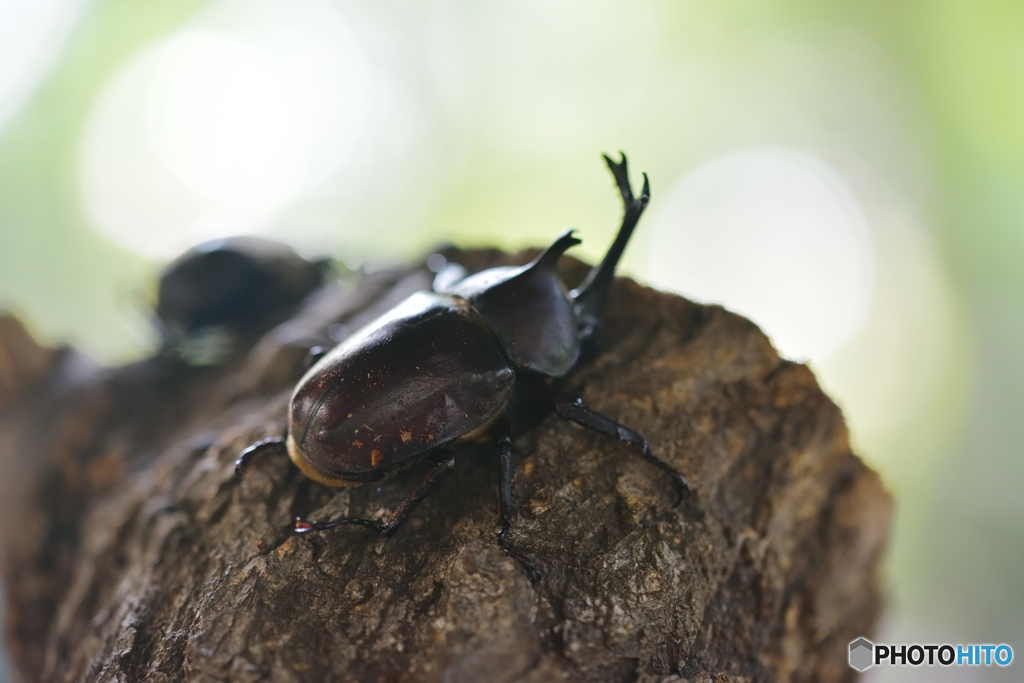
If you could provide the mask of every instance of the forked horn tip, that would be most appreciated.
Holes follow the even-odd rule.
[[[627,160],[625,153],[620,150],[619,152],[620,160],[616,161],[606,154],[601,155],[610,169],[615,170],[626,166]]]

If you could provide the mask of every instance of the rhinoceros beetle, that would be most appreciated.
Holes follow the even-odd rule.
[[[235,465],[240,478],[254,456],[269,448],[283,448],[306,477],[328,486],[343,487],[377,481],[419,458],[431,458],[434,467],[415,491],[395,509],[386,523],[357,517],[318,521],[294,520],[294,532],[301,533],[349,524],[363,525],[383,536],[393,535],[417,504],[455,467],[454,445],[494,433],[500,466],[498,545],[536,580],[540,576],[532,562],[510,545],[507,539],[512,517],[511,486],[511,433],[509,415],[518,400],[541,401],[563,418],[638,448],[644,458],[666,472],[679,488],[680,499],[689,487],[684,476],[655,456],[644,437],[591,409],[557,385],[597,341],[608,292],[617,263],[651,195],[646,174],[640,197],[634,196],[628,177],[626,157],[617,162],[604,158],[615,179],[624,204],[624,215],[618,234],[602,262],[591,270],[579,288],[567,293],[556,268],[561,254],[580,242],[569,230],[526,266],[492,268],[440,287],[435,280],[435,291],[416,293],[335,347],[306,372],[292,393],[287,436],[259,441],[242,452]]]
[[[223,354],[223,349],[247,337],[253,337],[284,318],[314,289],[322,284],[329,265],[329,260],[306,260],[281,242],[254,236],[238,236],[205,242],[194,247],[168,265],[161,274],[155,313],[163,344],[162,355],[176,356],[194,364],[215,363]]]

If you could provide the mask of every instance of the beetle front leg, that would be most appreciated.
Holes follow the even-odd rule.
[[[498,545],[508,555],[519,563],[527,572],[532,582],[536,584],[541,580],[541,573],[528,558],[510,546],[506,538],[511,526],[512,511],[511,492],[511,478],[512,470],[511,459],[512,451],[510,426],[507,420],[503,420],[500,429],[500,433],[497,442],[499,449],[499,468],[500,472],[499,489],[499,503],[500,529],[498,533]]]
[[[396,508],[387,522],[383,523],[373,520],[362,518],[346,518],[324,521],[307,521],[296,517],[294,524],[294,532],[300,534],[311,531],[320,531],[348,524],[362,525],[374,531],[380,536],[389,537],[394,534],[412,511],[455,467],[455,457],[453,453],[448,453],[424,479],[414,492]]]
[[[555,402],[555,410],[560,417],[605,435],[615,437],[621,442],[640,448],[644,458],[667,473],[676,484],[679,494],[678,504],[689,491],[688,481],[683,475],[653,454],[650,444],[642,436],[609,418],[585,406],[580,398],[573,399],[564,395],[558,397]]]

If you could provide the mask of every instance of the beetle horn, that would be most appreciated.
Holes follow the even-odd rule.
[[[639,198],[634,196],[628,177],[627,160],[625,154],[620,151],[621,161],[616,162],[606,155],[603,157],[617,184],[624,204],[624,214],[621,225],[615,240],[600,264],[592,268],[582,284],[570,293],[576,304],[578,318],[582,324],[596,327],[600,321],[606,302],[608,289],[613,278],[616,267],[639,219],[650,199],[649,181],[645,172],[643,186]]]
[[[564,252],[573,246],[580,244],[581,240],[573,236],[574,231],[570,229],[565,231],[543,252],[528,266],[531,268],[542,266],[553,267]]]

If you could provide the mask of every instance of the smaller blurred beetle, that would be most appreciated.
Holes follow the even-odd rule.
[[[494,432],[500,465],[499,500],[500,515],[499,546],[525,568],[535,582],[540,575],[530,560],[510,546],[506,538],[512,520],[510,417],[540,403],[564,418],[638,448],[644,458],[666,472],[679,487],[680,498],[688,489],[686,478],[654,455],[646,439],[562,391],[557,385],[598,342],[607,295],[618,262],[650,196],[646,174],[641,195],[635,198],[628,179],[626,157],[617,162],[604,158],[617,183],[625,207],[621,227],[608,253],[575,291],[567,292],[556,270],[560,256],[579,241],[568,230],[530,264],[520,267],[496,267],[461,279],[438,275],[433,292],[417,292],[326,354],[302,378],[292,394],[287,436],[258,442],[241,453],[235,468],[240,477],[254,456],[267,448],[284,448],[301,471],[315,481],[332,487],[353,486],[380,479],[421,458],[432,458],[434,467],[416,490],[396,508],[386,523],[356,517],[319,521],[294,520],[297,534],[347,524],[363,525],[386,537],[394,533],[414,508],[455,466],[455,445]]]
[[[259,334],[287,317],[308,294],[322,284],[329,267],[329,260],[309,261],[299,256],[287,245],[273,240],[251,236],[239,236],[210,241],[194,247],[168,265],[161,274],[156,309],[157,322],[163,338],[162,354],[177,356],[192,364],[203,365],[217,363],[241,341]]]

